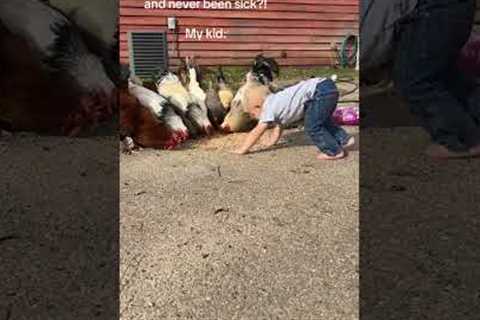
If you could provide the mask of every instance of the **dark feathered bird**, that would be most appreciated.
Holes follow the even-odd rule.
[[[273,81],[275,75],[279,77],[280,69],[278,63],[273,58],[265,57],[261,53],[255,57],[254,62],[252,66],[252,72],[259,82],[265,85],[267,85]]]
[[[213,125],[218,129],[222,123],[225,117],[227,111],[224,107],[220,98],[217,90],[213,86],[212,82],[209,82],[209,88],[206,93],[206,98],[205,102],[208,110],[208,115]]]
[[[181,59],[180,64],[177,69],[177,71],[176,73],[181,83],[184,87],[187,87],[188,85],[189,80],[188,75],[188,68],[186,63],[184,59]]]

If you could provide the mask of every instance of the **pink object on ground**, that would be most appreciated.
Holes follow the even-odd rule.
[[[333,117],[335,121],[338,125],[344,125],[355,126],[359,125],[360,121],[359,107],[357,106],[348,106],[350,107],[345,107],[337,108],[334,112]]]

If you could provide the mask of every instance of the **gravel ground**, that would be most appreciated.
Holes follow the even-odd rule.
[[[271,151],[253,153],[244,157],[231,154],[227,151],[242,139],[242,135],[232,135],[188,145],[184,149],[172,152],[145,150],[133,155],[122,155],[120,160],[121,318],[126,319],[317,319],[341,320],[358,319],[358,151],[353,149],[347,159],[335,162],[321,162],[315,159],[315,150],[298,130],[290,130],[281,147]],[[349,129],[357,136],[358,129]]]
[[[480,224],[478,200],[480,196],[480,160],[433,161],[421,154],[430,141],[422,129],[414,127],[398,127],[394,128],[362,128],[362,138],[360,168],[360,222],[361,291],[362,307],[361,319],[425,319],[430,320],[477,319],[480,312],[480,250],[478,244],[480,240]]]

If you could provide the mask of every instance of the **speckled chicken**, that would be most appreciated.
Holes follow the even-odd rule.
[[[221,127],[224,132],[237,132],[250,130],[255,124],[256,120],[250,117],[248,113],[251,109],[257,105],[261,105],[268,94],[273,93],[273,84],[274,76],[279,74],[279,67],[276,61],[272,58],[267,58],[260,54],[255,57],[251,70],[247,73],[245,82],[236,93],[231,103],[231,107]]]

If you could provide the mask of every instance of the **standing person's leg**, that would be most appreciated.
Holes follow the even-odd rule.
[[[328,129],[329,122],[338,100],[338,92],[333,83],[333,87],[325,80],[317,85],[316,91],[312,100],[306,103],[305,108],[305,116],[304,123],[306,132],[320,151],[319,159],[337,159],[343,157],[344,153],[342,148],[335,138]]]
[[[452,68],[461,49],[469,37],[473,20],[474,0],[419,0],[415,15],[401,26],[394,69],[394,76],[396,87],[406,99],[414,113],[418,116],[434,142],[447,148],[453,153],[467,152],[473,147],[480,144],[480,129],[460,101],[451,93],[450,86],[455,79],[450,78]]]

